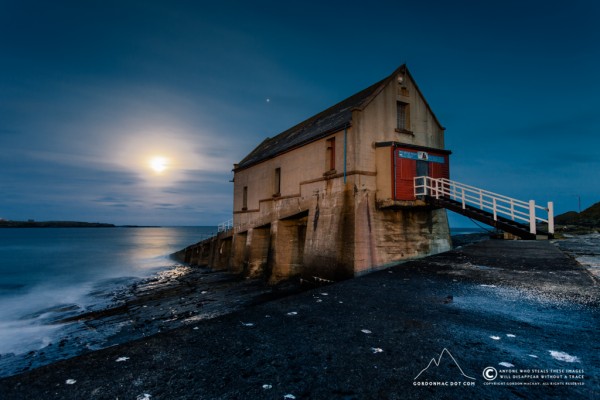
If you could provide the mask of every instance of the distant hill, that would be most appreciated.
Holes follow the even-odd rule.
[[[586,209],[580,213],[574,211],[570,211],[555,217],[555,224],[560,225],[578,226],[582,227],[595,228],[600,228],[600,202],[598,202]]]
[[[74,228],[72,227],[81,228],[93,228],[116,227],[112,224],[102,223],[93,223],[73,221],[39,221],[41,222],[33,221],[18,221],[0,220],[0,228]]]

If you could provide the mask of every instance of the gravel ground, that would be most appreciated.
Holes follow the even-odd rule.
[[[600,392],[600,347],[598,339],[600,289],[595,279],[583,268],[548,242],[489,240],[421,260],[404,263],[390,269],[260,304],[222,316],[73,358],[0,380],[0,399],[391,399],[424,398],[449,399],[471,397],[480,399],[547,398],[592,399]]]

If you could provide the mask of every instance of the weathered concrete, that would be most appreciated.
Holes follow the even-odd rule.
[[[232,253],[230,257],[229,270],[234,273],[241,274],[245,270],[247,265],[248,251],[248,231],[244,232],[241,232],[233,236]]]
[[[303,213],[283,220],[278,220],[274,226],[276,229],[273,239],[270,275],[271,282],[277,282],[288,277],[300,275],[304,264],[304,253],[307,229],[308,213]]]
[[[228,266],[233,271],[244,271],[250,275],[263,274],[272,282],[296,275],[305,278],[344,279],[382,268],[391,262],[433,254],[450,249],[450,235],[445,211],[428,208],[420,204],[404,204],[404,209],[399,210],[392,191],[393,175],[391,147],[377,147],[377,144],[394,143],[441,151],[444,147],[444,130],[405,67],[401,67],[383,81],[345,100],[272,139],[267,139],[234,169],[234,207],[233,212],[234,236],[245,236],[245,247],[234,237]],[[405,129],[398,129],[397,103],[405,104],[410,114]],[[306,216],[305,228],[292,234],[287,221],[297,215]],[[289,147],[299,136],[306,139],[295,146]]]
[[[393,268],[246,309],[235,313],[65,361],[0,381],[1,398],[88,399],[143,398],[146,393],[153,399],[244,398],[281,399],[289,393],[297,399],[391,399],[424,398],[449,399],[463,398],[594,399],[600,389],[600,360],[596,327],[600,325],[600,290],[596,281],[574,261],[545,242],[507,241],[490,241],[420,260],[407,262]],[[510,369],[500,362],[511,363],[517,369],[559,370],[581,370],[581,378],[563,378],[564,382],[579,382],[583,385],[521,385],[491,386],[482,376],[483,368]],[[418,379],[414,378],[445,350],[450,352],[469,379],[463,376],[447,356],[442,357],[439,367],[429,369]],[[417,381],[459,382],[459,386],[418,386]],[[519,382],[552,382],[549,378],[514,379]],[[572,356],[555,358],[550,350]],[[125,362],[115,362],[119,357],[130,357]],[[475,383],[467,387],[462,382]]]
[[[213,237],[204,240],[189,246],[174,254],[173,257],[180,261],[193,266],[209,266],[215,270],[228,269],[233,246],[233,232],[230,230],[225,232],[220,232]]]

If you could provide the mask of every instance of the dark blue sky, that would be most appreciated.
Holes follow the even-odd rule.
[[[451,175],[456,180],[526,200],[555,201],[557,212],[576,209],[579,195],[584,208],[600,200],[600,28],[600,7],[596,1],[474,1],[306,2],[256,1],[251,2],[147,1],[0,1],[0,218],[14,219],[103,221],[121,224],[211,225],[230,218],[232,203],[231,167],[267,136],[274,135],[390,74],[405,61],[440,121],[446,128],[447,148],[452,149]],[[148,167],[149,158],[158,154],[169,159],[168,169],[159,176]]]

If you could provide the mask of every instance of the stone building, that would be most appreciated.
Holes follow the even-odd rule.
[[[451,245],[446,210],[431,208],[413,195],[415,176],[449,177],[449,151],[444,149],[444,130],[406,67],[402,65],[389,76],[272,138],[267,138],[234,167],[234,187],[233,232],[220,244],[221,266],[251,276],[264,276],[272,282],[295,275],[333,280],[351,277],[381,268],[397,261],[424,256],[448,250]]]

